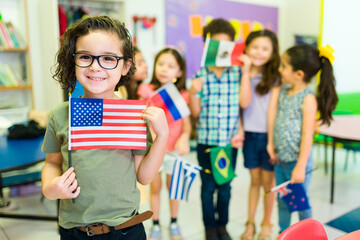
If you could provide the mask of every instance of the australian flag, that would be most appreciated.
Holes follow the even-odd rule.
[[[283,199],[284,201],[288,206],[290,212],[298,211],[302,211],[310,209],[310,205],[304,188],[302,184],[300,183],[298,184],[290,184],[286,185],[278,190],[279,196],[279,197]]]

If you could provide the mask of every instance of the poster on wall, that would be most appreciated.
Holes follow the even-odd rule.
[[[203,41],[202,34],[203,26],[215,18],[223,18],[229,20],[234,27],[236,31],[235,41],[240,42],[244,41],[249,33],[254,30],[268,29],[277,33],[278,29],[278,7],[272,7],[225,0],[166,0],[166,45],[175,45],[184,51],[187,64],[187,77],[190,78],[200,69],[201,58],[203,49]]]

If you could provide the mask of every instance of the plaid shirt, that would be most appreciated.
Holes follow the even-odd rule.
[[[220,78],[220,79],[211,71],[206,67],[201,69],[195,74],[194,78],[203,78],[203,86],[201,94],[201,111],[198,119],[197,130],[197,142],[201,144],[217,146],[225,146],[230,143],[232,137],[237,133],[239,125],[239,94],[241,74],[241,67],[237,66],[233,67],[225,68]]]

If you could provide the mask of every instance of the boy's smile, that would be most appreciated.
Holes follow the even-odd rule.
[[[76,66],[75,69],[76,76],[78,80],[83,87],[85,92],[83,97],[90,98],[114,98],[114,90],[122,75],[126,75],[129,69],[129,64],[125,64],[123,59],[119,60],[116,69],[106,69],[100,66],[98,60],[100,59],[93,59],[92,64],[88,67],[82,67]],[[90,31],[88,34],[78,38],[76,44],[76,53],[82,53],[96,56],[103,55],[111,55],[121,57],[123,56],[121,42],[117,35],[104,31]]]

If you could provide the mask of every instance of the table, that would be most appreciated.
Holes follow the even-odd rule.
[[[1,135],[0,140],[0,197],[3,197],[2,188],[3,187],[1,174],[7,172],[24,168],[34,165],[45,160],[46,154],[41,152],[42,142],[43,144],[44,137],[41,137],[32,139],[10,140],[5,135]],[[43,216],[25,215],[5,213],[0,212],[0,217],[11,218],[31,219],[36,220],[52,220],[56,221],[59,219],[57,217],[47,216]]]
[[[336,143],[341,141],[356,142],[360,142],[360,115],[337,115],[332,117],[335,119],[332,121],[330,126],[324,125],[320,127],[319,132],[320,133],[333,139],[332,144],[332,156],[331,177],[331,186],[330,199],[330,203],[333,203],[334,199],[334,193],[335,171],[335,159]],[[326,150],[326,142],[325,144],[325,152]]]

